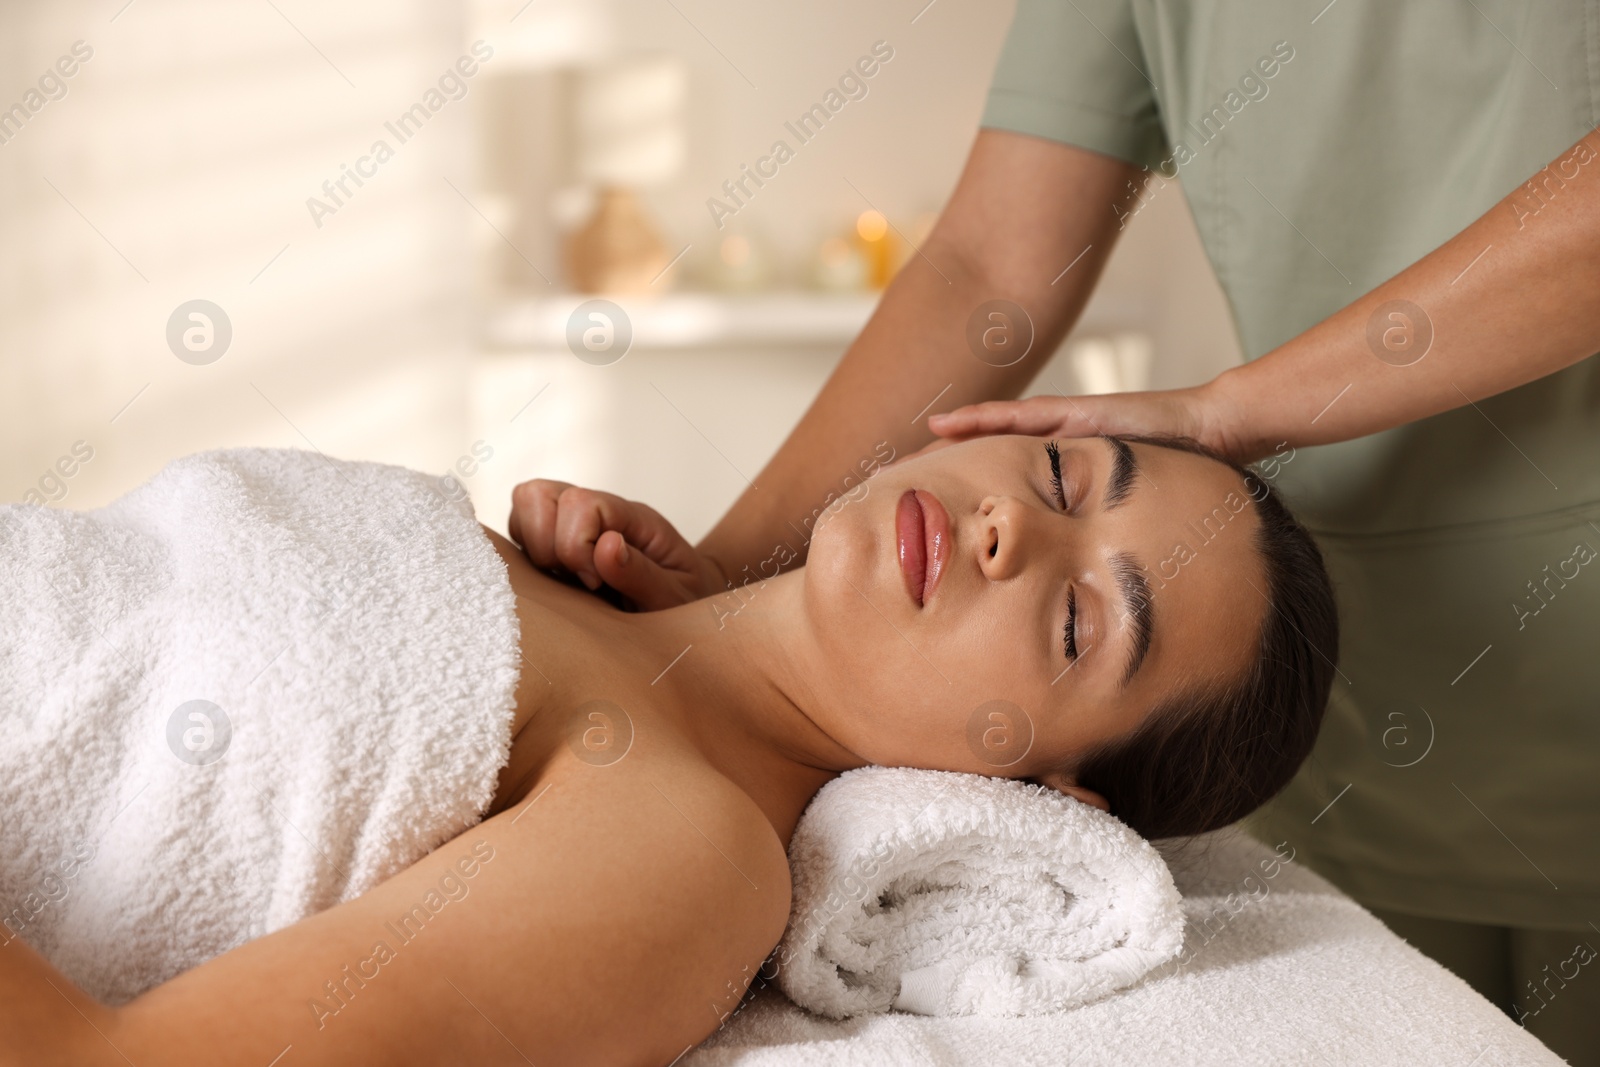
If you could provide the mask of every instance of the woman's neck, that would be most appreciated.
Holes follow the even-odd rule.
[[[804,573],[796,570],[772,580],[664,611],[623,615],[611,619],[629,633],[637,647],[660,664],[650,686],[660,693],[659,707],[712,765],[746,791],[764,810],[785,841],[809,798],[834,775],[864,763],[818,728],[804,710],[820,697],[807,681],[818,673],[806,668],[817,650],[803,626]]]
[[[827,736],[804,711],[829,698],[812,684],[823,675],[817,643],[804,626],[804,572],[797,571],[732,592],[660,612],[623,613],[536,570],[518,548],[493,531],[486,532],[508,568],[522,630],[523,667],[511,761],[503,773],[502,792],[506,804],[541,769],[576,709],[595,698],[612,701],[630,716],[641,712],[744,791],[759,805],[785,845],[809,798],[834,775],[865,763]]]

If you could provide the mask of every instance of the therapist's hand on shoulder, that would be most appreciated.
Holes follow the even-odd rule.
[[[649,506],[611,494],[556,481],[540,479],[521,483],[513,491],[507,534],[524,550],[535,567],[572,573],[592,592],[606,585],[624,596],[636,609],[650,611],[674,606],[723,590],[727,581],[714,561],[698,552],[666,519]]]
[[[984,402],[929,417],[929,428],[945,438],[965,438],[997,434],[1017,434],[1058,437],[1105,435],[1183,436],[1243,464],[1272,453],[1272,448],[1241,431],[1236,408],[1221,392],[1209,385],[1181,389],[1080,396],[1037,396],[1021,400]]]

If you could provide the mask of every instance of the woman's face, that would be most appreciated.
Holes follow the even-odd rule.
[[[880,470],[857,498],[838,501],[818,523],[805,573],[804,603],[811,637],[823,654],[813,718],[832,738],[869,763],[1024,777],[1071,785],[1059,772],[1096,745],[1128,733],[1164,700],[1210,682],[1227,684],[1246,668],[1266,609],[1253,503],[1240,477],[1220,462],[1175,450],[1102,438],[1045,440],[1029,437],[990,437],[923,452]]]

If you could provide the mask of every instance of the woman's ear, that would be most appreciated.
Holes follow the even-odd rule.
[[[1036,780],[1045,785],[1079,801],[1109,813],[1110,805],[1106,798],[1097,792],[1078,785],[1074,777],[1070,774],[1052,771],[1036,776]]]

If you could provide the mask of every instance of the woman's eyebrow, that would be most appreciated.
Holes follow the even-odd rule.
[[[1139,472],[1138,461],[1132,449],[1126,442],[1108,435],[1102,435],[1101,439],[1113,449],[1112,466],[1102,498],[1102,507],[1107,510],[1118,506],[1125,500],[1131,491],[1135,478]]]
[[[1122,598],[1123,618],[1130,622],[1133,634],[1132,647],[1121,686],[1125,687],[1132,679],[1147,657],[1153,638],[1153,605],[1149,587],[1141,566],[1132,556],[1125,553],[1117,553],[1111,559],[1111,568]]]

